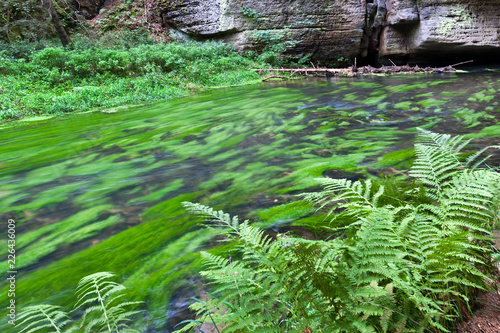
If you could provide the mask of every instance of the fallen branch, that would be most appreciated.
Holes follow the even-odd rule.
[[[310,69],[312,68],[291,69],[276,69],[270,68],[272,69],[251,69],[252,71],[263,72],[281,72],[302,73],[320,73],[318,72],[326,73],[324,72],[331,73],[337,73],[350,70],[349,68],[339,69],[320,68],[316,68]]]
[[[404,73],[412,74],[419,73],[435,73],[452,72],[456,71],[455,66],[473,62],[473,60],[471,60],[443,67],[419,67],[418,65],[412,66],[409,65],[397,66],[392,62],[393,66],[383,66],[376,68],[369,65],[365,66],[359,68],[355,66],[347,68],[311,68],[289,69],[277,69],[273,68],[265,69],[252,69],[252,71],[263,72],[276,72],[298,74],[306,75],[311,74],[317,74],[330,75],[328,74],[343,76],[353,76],[357,74],[376,74],[381,73],[381,74]]]
[[[464,64],[471,63],[473,62],[473,60],[469,60],[467,61],[466,61],[458,63],[451,65],[448,66],[453,67]]]
[[[285,79],[290,79],[291,76],[289,77],[278,75],[269,75],[265,78],[261,80],[264,82],[265,82],[271,79],[276,78],[283,79],[287,80]]]

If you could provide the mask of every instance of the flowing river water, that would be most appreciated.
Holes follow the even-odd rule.
[[[323,176],[354,179],[376,177],[385,174],[405,176],[413,158],[413,145],[418,126],[440,133],[463,134],[474,139],[471,150],[500,142],[500,72],[493,70],[463,74],[321,79],[223,89],[199,96],[161,104],[72,115],[62,118],[0,129],[0,220],[4,226],[0,232],[0,272],[7,272],[7,219],[16,220],[16,299],[18,310],[29,304],[52,303],[71,310],[76,285],[83,276],[102,271],[116,272],[118,281],[128,287],[127,299],[144,301],[144,314],[134,320],[133,327],[150,332],[169,332],[185,313],[177,313],[186,305],[187,297],[200,293],[202,283],[196,274],[202,267],[198,250],[211,248],[217,253],[224,253],[224,248],[214,241],[218,232],[200,226],[200,220],[186,213],[181,203],[187,201],[202,203],[251,220],[270,231],[293,230],[311,235],[318,234],[327,222],[315,209],[294,195],[317,187],[315,178]],[[1,284],[1,304],[7,304],[7,282]],[[12,330],[3,314],[0,324],[1,332]]]

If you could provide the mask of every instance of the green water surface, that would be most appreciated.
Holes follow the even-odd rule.
[[[201,96],[158,105],[117,110],[113,113],[95,112],[0,129],[0,219],[5,227],[0,232],[0,272],[7,272],[7,219],[16,220],[16,301],[19,309],[30,304],[53,303],[70,309],[76,284],[84,276],[100,271],[111,271],[118,274],[120,282],[127,286],[129,300],[143,300],[144,315],[135,319],[133,327],[150,332],[169,332],[178,319],[175,312],[187,297],[196,295],[202,285],[196,273],[201,267],[198,250],[209,248],[219,251],[215,232],[201,227],[198,219],[185,213],[181,201],[200,202],[255,221],[272,232],[286,229],[291,226],[319,230],[324,221],[308,203],[299,200],[295,194],[316,188],[316,177],[375,178],[382,174],[405,176],[413,157],[413,143],[417,126],[452,135],[463,133],[479,139],[472,149],[500,141],[499,107],[500,74],[496,71],[479,73],[409,77],[340,78],[235,88],[220,90]],[[12,330],[2,309],[1,332]],[[1,304],[8,304],[6,283],[2,281]]]

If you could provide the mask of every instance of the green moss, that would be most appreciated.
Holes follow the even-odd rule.
[[[496,91],[494,90],[484,90],[486,91],[481,91],[474,94],[470,97],[469,96],[468,101],[477,102],[475,101],[482,102],[488,102],[492,100],[496,97],[495,95]]]
[[[302,190],[308,188],[317,186],[318,184],[317,178],[322,176],[324,171],[333,169],[338,170],[353,171],[358,169],[358,165],[366,156],[362,154],[351,154],[347,155],[337,155],[330,158],[311,158],[306,160],[298,161],[292,164],[295,171],[283,178],[288,182],[295,185],[280,192],[286,193],[291,191]]]
[[[197,224],[197,220],[187,215],[180,202],[195,200],[197,194],[186,194],[162,203],[153,207],[142,215],[145,223],[124,231],[101,242],[92,247],[68,256],[61,260],[46,266],[28,275],[19,276],[16,284],[20,294],[16,294],[17,299],[30,299],[31,302],[42,299],[47,302],[60,303],[67,303],[72,297],[72,289],[79,279],[91,272],[101,271],[106,269],[115,272],[122,277],[144,265],[144,259],[162,249],[162,245],[171,243],[188,232]],[[134,289],[141,290],[148,290],[148,280],[145,276],[140,285],[130,286]],[[47,295],[47,290],[52,291]]]
[[[369,89],[378,88],[382,86],[381,84],[376,83],[372,82],[360,81],[358,82],[350,82],[349,85],[354,87],[361,88]]]
[[[34,211],[43,207],[66,201],[71,193],[72,193],[80,187],[81,187],[81,183],[72,183],[53,187],[43,192],[43,193],[27,203],[19,204],[14,203],[7,207],[0,209],[0,213],[11,211]]]
[[[388,87],[388,90],[393,93],[402,93],[412,91],[418,89],[422,89],[427,87],[427,83],[418,83],[416,84],[402,84]]]
[[[481,124],[480,120],[495,119],[495,117],[490,115],[484,111],[476,111],[472,109],[463,107],[465,108],[463,108],[459,109],[456,113],[453,114],[453,116],[459,118],[463,124],[468,125],[469,129],[471,127],[475,127]]]
[[[43,237],[34,244],[23,249],[22,254],[16,262],[16,267],[21,268],[35,263],[42,258],[51,254],[63,246],[76,243],[80,241],[91,237],[98,234],[104,229],[120,222],[122,220],[117,216],[112,216],[104,220],[95,222],[77,229],[62,233],[60,232],[51,233],[49,237]],[[7,269],[7,265],[3,262],[0,267]]]
[[[379,104],[387,98],[388,97],[384,94],[385,95],[374,96],[367,98],[364,101],[364,103],[373,105],[377,104],[377,105]]]
[[[414,96],[418,98],[421,97],[432,97],[434,94],[434,92],[426,92],[428,93],[424,93],[416,95]]]
[[[349,94],[345,94],[343,99],[347,101],[354,101],[359,99],[359,97],[354,93],[347,93]]]

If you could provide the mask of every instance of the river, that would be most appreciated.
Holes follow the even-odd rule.
[[[0,220],[5,222],[0,238],[1,272],[7,272],[7,219],[16,220],[16,302],[22,306],[44,302],[60,305],[69,310],[73,304],[75,286],[83,276],[101,271],[112,271],[118,275],[117,280],[128,288],[128,299],[144,301],[145,314],[135,320],[133,327],[150,332],[169,332],[183,314],[175,313],[187,304],[185,297],[197,295],[202,285],[196,274],[202,267],[198,253],[200,249],[212,248],[219,253],[224,250],[215,239],[217,232],[201,227],[199,218],[186,214],[182,201],[199,202],[249,219],[273,232],[295,230],[313,235],[327,222],[307,203],[294,195],[317,187],[315,178],[323,176],[356,179],[384,175],[405,176],[413,158],[413,146],[417,126],[441,133],[462,134],[474,139],[471,150],[500,142],[500,72],[475,70],[470,73],[405,76],[314,79],[216,90],[200,96],[149,106],[123,108],[80,114],[4,128],[0,132]],[[0,300],[6,305],[7,284],[3,282]],[[2,319],[0,331],[11,329]]]

